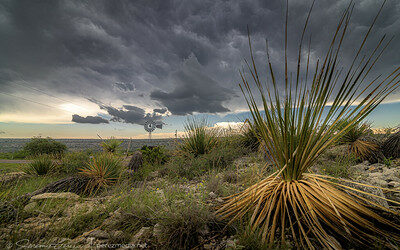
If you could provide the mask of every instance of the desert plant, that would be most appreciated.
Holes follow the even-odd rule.
[[[169,157],[168,156],[165,148],[161,146],[148,146],[144,145],[140,150],[142,152],[143,158],[144,161],[150,164],[158,164],[158,165],[166,163]]]
[[[340,131],[344,128],[349,127],[347,130],[339,140],[339,143],[349,144],[349,152],[361,160],[368,160],[374,163],[379,161],[383,159],[382,155],[380,151],[380,143],[376,140],[371,137],[372,132],[368,123],[361,123],[357,122],[349,126],[349,121],[343,120],[339,122],[340,126],[338,127],[338,131]]]
[[[112,137],[109,139],[103,140],[101,144],[102,147],[104,151],[110,153],[114,153],[118,152],[119,148],[119,147],[122,143],[123,142]]]
[[[70,152],[65,154],[61,159],[61,163],[57,169],[61,172],[70,173],[74,173],[78,171],[78,169],[79,169],[83,167],[88,163],[90,159],[90,155],[86,152],[85,151],[82,151],[78,152]]]
[[[242,137],[243,145],[253,151],[257,151],[259,149],[260,145],[260,140],[259,142],[257,127],[253,126],[252,125],[248,120],[243,127]]]
[[[229,218],[233,221],[250,214],[250,226],[253,231],[259,230],[263,242],[272,248],[273,244],[284,245],[287,233],[297,248],[317,248],[338,249],[342,247],[339,243],[363,245],[368,247],[378,242],[388,247],[392,247],[388,241],[400,241],[399,226],[381,215],[379,211],[391,211],[358,195],[359,190],[331,181],[332,177],[307,173],[308,169],[315,163],[319,156],[335,143],[357,122],[361,121],[391,93],[399,86],[399,68],[383,79],[366,82],[369,71],[381,54],[379,50],[385,47],[383,38],[372,52],[363,59],[359,58],[369,34],[377,18],[375,18],[358,49],[352,64],[343,71],[338,63],[340,59],[340,50],[349,22],[353,7],[351,2],[341,17],[325,56],[321,62],[317,62],[312,77],[307,77],[310,70],[309,52],[304,72],[302,68],[302,43],[311,11],[308,15],[299,44],[297,63],[297,70],[292,78],[288,72],[287,43],[287,35],[288,5],[286,9],[285,47],[283,84],[279,84],[271,63],[267,45],[267,56],[270,81],[261,81],[256,65],[249,35],[251,63],[246,62],[248,74],[241,71],[242,84],[240,85],[255,124],[258,129],[266,150],[275,170],[273,174],[243,191],[228,198],[226,202],[217,212],[223,218]],[[247,77],[251,77],[255,84],[256,91],[259,95],[255,96]],[[258,101],[262,102],[264,116],[259,109]],[[344,120],[348,125],[342,126]],[[341,77],[342,71],[346,75]]]
[[[49,137],[45,138],[37,137],[33,137],[24,147],[24,151],[28,153],[30,155],[36,156],[37,155],[46,154],[59,155],[63,154],[66,150],[67,149],[66,145],[60,142],[54,140]]]
[[[400,156],[400,131],[396,133],[389,136],[384,142],[382,146],[382,150],[385,156],[389,158],[391,157],[394,158],[399,158]]]
[[[55,168],[55,163],[53,162],[53,158],[49,155],[38,155],[33,161],[29,163],[25,169],[25,172],[29,174],[36,175],[45,175],[47,174]]]
[[[217,135],[217,131],[211,128],[210,128],[209,124],[205,118],[201,119],[197,119],[193,117],[186,120],[184,127],[185,131],[185,135],[180,145],[179,146],[181,150],[192,154],[196,156],[209,153],[216,145],[218,141]]]
[[[122,169],[121,160],[111,154],[106,153],[93,157],[87,165],[80,170],[80,174],[89,179],[87,187],[87,191],[91,193],[95,193],[102,188],[106,188],[112,185],[117,182],[120,177],[121,171]]]

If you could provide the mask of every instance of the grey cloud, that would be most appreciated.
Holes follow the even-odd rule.
[[[237,84],[240,80],[238,70],[243,64],[243,58],[248,56],[246,26],[250,26],[257,64],[265,66],[265,37],[269,41],[272,58],[278,80],[283,58],[283,0],[265,1],[261,0],[229,1],[222,0],[160,1],[109,1],[105,0],[71,1],[64,0],[50,1],[2,0],[0,4],[0,36],[8,39],[0,39],[0,89],[11,88],[13,81],[24,79],[33,86],[55,95],[59,94],[82,97],[90,96],[105,103],[117,101],[141,105],[139,98],[157,107],[161,103],[175,114],[226,112],[230,109],[246,107]],[[312,35],[312,54],[314,59],[322,56],[341,13],[349,1],[316,1],[307,36]],[[354,44],[358,44],[380,5],[380,1],[358,0],[356,5],[349,29],[348,41],[343,48],[342,62],[348,64],[354,52]],[[297,63],[290,58],[296,55],[297,44],[307,12],[312,0],[300,1],[290,1],[289,32],[289,61],[293,67]],[[397,35],[400,28],[400,1],[389,0],[369,38],[374,42],[385,33]],[[400,63],[400,44],[396,38],[382,58],[382,63],[374,69],[376,73],[381,73]],[[193,53],[202,69],[189,72],[181,69],[183,61]],[[133,83],[137,91],[129,91],[133,85],[121,87],[115,92],[116,83]],[[6,104],[1,109],[13,108],[14,104]]]
[[[159,115],[146,113],[148,114],[146,114],[144,109],[131,105],[125,105],[124,104],[122,108],[117,108],[107,105],[100,105],[100,108],[107,111],[108,114],[112,116],[112,117],[111,121],[128,123],[133,124],[143,125],[144,124],[146,120],[159,121],[163,120],[161,115]]]
[[[0,134],[5,134],[7,132],[1,131],[0,130]]]
[[[230,110],[222,105],[223,102],[228,100],[236,94],[231,90],[223,87],[217,82],[205,74],[202,67],[197,60],[195,56],[190,56],[185,62],[180,70],[172,74],[172,81],[175,85],[174,89],[170,92],[166,92],[159,90],[153,91],[150,95],[151,98],[160,102],[167,107],[170,112],[175,115],[180,115],[193,114],[193,112],[204,113],[209,113],[226,112]]]
[[[168,110],[167,108],[162,108],[160,109],[156,108],[158,109],[153,109],[153,112],[161,114],[165,114]]]
[[[118,82],[114,84],[120,91],[127,92],[134,92],[136,89],[135,85],[132,83],[126,83]]]
[[[72,116],[72,121],[76,123],[85,123],[94,124],[109,123],[109,121],[99,116],[89,116],[83,117],[79,115],[75,114],[73,115]]]

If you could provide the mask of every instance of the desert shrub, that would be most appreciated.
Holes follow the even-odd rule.
[[[258,150],[260,146],[260,142],[258,137],[257,136],[258,132],[257,127],[253,126],[250,124],[245,124],[248,125],[243,128],[242,137],[243,146],[247,147],[248,148],[252,151],[256,151]]]
[[[169,157],[166,150],[163,146],[148,146],[144,145],[140,150],[142,153],[143,158],[144,162],[151,164],[155,164],[158,165],[166,163],[168,161]]]
[[[123,226],[125,230],[135,233],[143,226],[152,226],[156,225],[161,229],[156,240],[153,240],[150,244],[154,243],[166,249],[191,249],[201,243],[201,237],[206,235],[221,231],[224,225],[216,220],[213,210],[205,204],[205,199],[206,195],[198,194],[194,192],[171,185],[166,184],[166,186],[161,186],[153,189],[142,187],[123,192],[115,201],[119,207],[131,215],[131,219],[126,219]],[[155,250],[159,248],[154,246]]]
[[[19,151],[11,152],[6,152],[0,153],[0,159],[23,159],[27,157],[29,153],[24,150],[17,150]]]
[[[117,153],[121,144],[122,144],[122,141],[116,139],[112,137],[109,139],[103,140],[101,144],[102,148],[103,148],[104,152],[113,153]]]
[[[351,124],[346,120],[341,120],[338,127],[338,131],[345,130],[345,132],[341,138],[338,141],[339,144],[349,144],[349,152],[363,161],[366,160],[370,161],[371,163],[375,163],[383,160],[383,156],[380,150],[380,142],[372,137],[372,132],[369,124],[356,122],[355,124]]]
[[[393,158],[399,158],[400,156],[400,131],[396,133],[389,136],[384,142],[382,146],[382,150],[384,155],[388,158],[392,157]]]
[[[33,161],[29,163],[25,169],[25,172],[29,174],[36,175],[45,175],[55,169],[55,165],[54,160],[50,155],[38,155]]]
[[[48,137],[47,138],[35,137],[25,144],[24,148],[23,150],[28,153],[27,154],[35,156],[37,155],[46,154],[61,155],[65,152],[67,148],[65,144],[62,143]]]
[[[61,163],[58,167],[57,170],[61,172],[68,173],[74,173],[78,171],[78,169],[82,168],[87,165],[90,159],[90,155],[86,152],[84,151],[81,151],[77,152],[69,152],[64,155],[61,159]]]
[[[211,170],[220,170],[225,169],[232,165],[234,160],[244,155],[244,153],[248,151],[244,148],[233,144],[229,145],[229,139],[224,138],[226,143],[221,143],[217,146],[210,152],[206,154],[195,156],[192,154],[186,153],[174,155],[166,165],[164,169],[170,177],[184,177],[189,179],[193,179],[200,176],[205,174]]]
[[[350,169],[351,166],[355,165],[357,161],[355,157],[351,155],[347,155],[345,156],[338,156],[334,161],[324,162],[320,167],[323,173],[334,177],[343,178],[349,178],[350,174],[351,174]]]
[[[87,188],[88,192],[93,193],[97,193],[97,191],[103,188],[106,188],[116,183],[120,177],[122,171],[122,167],[121,160],[111,154],[101,154],[92,158],[87,165],[80,169],[80,174],[88,178],[89,178]]]
[[[196,156],[209,153],[216,145],[218,141],[217,135],[218,131],[214,129],[210,128],[209,124],[205,118],[201,119],[197,119],[193,117],[186,120],[184,127],[185,133],[183,139],[179,146],[180,149],[185,152],[190,153]]]

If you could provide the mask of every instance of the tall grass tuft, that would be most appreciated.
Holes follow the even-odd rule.
[[[186,132],[184,136],[183,140],[179,146],[182,151],[192,154],[196,156],[206,154],[211,152],[211,151],[216,145],[218,141],[218,131],[214,129],[210,128],[209,124],[205,118],[201,119],[196,118],[192,117],[187,120],[184,126],[185,132]]]
[[[117,182],[121,175],[122,167],[121,160],[111,154],[102,154],[92,158],[88,164],[80,170],[80,174],[84,176],[89,178],[88,184],[86,188],[89,193],[97,193],[100,189],[109,187]]]
[[[393,247],[389,241],[400,242],[400,226],[382,216],[380,211],[393,212],[359,195],[361,191],[331,180],[335,177],[307,173],[309,169],[324,152],[350,130],[352,125],[361,121],[372,111],[391,93],[399,87],[400,67],[385,77],[367,81],[370,70],[375,64],[388,44],[386,37],[382,38],[374,49],[362,58],[364,45],[383,7],[383,4],[367,32],[356,53],[353,63],[349,66],[339,65],[341,46],[347,30],[354,4],[350,2],[340,19],[324,58],[316,62],[314,69],[310,63],[310,48],[306,60],[302,59],[302,43],[312,8],[307,17],[299,45],[296,71],[293,75],[288,72],[287,39],[288,5],[286,10],[285,46],[283,72],[282,78],[278,78],[272,66],[267,45],[267,65],[270,79],[261,81],[255,61],[249,34],[249,42],[251,62],[246,61],[247,72],[241,71],[241,88],[263,143],[262,145],[273,163],[274,173],[238,194],[228,197],[225,204],[220,207],[218,213],[221,218],[228,218],[232,221],[250,216],[250,227],[254,232],[258,231],[263,243],[270,247],[276,244],[284,246],[288,235],[296,248],[325,249],[339,249],[345,244],[369,247],[377,243],[389,248]],[[248,81],[249,76],[254,83],[254,88]]]
[[[117,153],[121,144],[122,144],[122,141],[116,139],[112,137],[109,139],[107,139],[102,142],[101,145],[104,151],[104,152],[111,153]]]
[[[25,169],[25,172],[28,174],[42,176],[40,175],[45,175],[49,173],[53,170],[55,169],[55,164],[51,155],[39,155],[30,163],[29,163]]]

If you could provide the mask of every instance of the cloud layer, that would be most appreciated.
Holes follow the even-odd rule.
[[[241,81],[238,72],[244,64],[243,59],[248,57],[247,25],[251,31],[256,62],[265,73],[265,37],[269,41],[271,56],[277,75],[277,80],[281,79],[283,56],[283,0],[268,1],[256,0],[252,1],[198,0],[185,1],[175,0],[153,1],[98,0],[84,1],[26,1],[3,0],[0,4],[0,37],[5,38],[0,40],[0,90],[54,107],[54,98],[34,99],[34,90],[18,86],[16,82],[25,81],[36,88],[68,101],[72,98],[94,98],[108,104],[101,108],[115,119],[127,123],[141,124],[145,118],[159,119],[158,115],[148,114],[144,111],[166,106],[172,115],[184,115],[196,113],[220,113],[247,109],[237,84]],[[311,63],[313,66],[326,50],[339,17],[349,1],[316,1],[306,40],[312,35]],[[355,52],[354,45],[360,43],[380,5],[379,1],[359,0],[356,4],[340,62],[347,66]],[[289,32],[289,70],[294,71],[296,64],[295,56],[300,33],[312,0],[302,1],[290,1]],[[400,29],[400,1],[389,0],[369,38],[374,43],[385,33],[396,35]],[[384,73],[400,63],[400,43],[397,37],[382,58],[383,62],[373,69],[372,74]],[[0,95],[0,113],[17,110],[28,113],[25,100]],[[49,107],[33,104],[37,110],[45,110]],[[400,99],[396,92],[395,98]],[[371,48],[369,43],[366,48]]]
[[[109,122],[109,121],[99,116],[89,116],[83,117],[79,115],[75,114],[73,115],[72,116],[72,122],[79,123],[80,123],[99,124],[104,123],[108,124]]]

